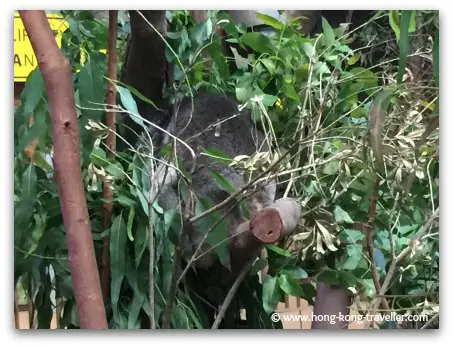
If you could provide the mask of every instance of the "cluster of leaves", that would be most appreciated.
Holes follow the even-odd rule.
[[[358,31],[363,37],[370,26],[377,40],[383,40],[379,32],[388,32],[391,27],[398,43],[386,56],[379,55],[380,62],[373,67],[362,66],[374,45],[351,49],[355,33],[346,31],[347,27],[332,28],[326,20],[322,20],[323,33],[309,39],[298,34],[296,21],[285,24],[263,14],[257,14],[260,20],[274,29],[272,34],[246,31],[243,26],[234,24],[225,13],[212,13],[206,21],[197,25],[179,20],[187,17],[187,12],[174,17],[175,35],[171,37],[172,46],[189,71],[197,67],[198,74],[189,74],[189,83],[196,87],[204,86],[233,95],[251,109],[254,120],[260,122],[269,137],[275,139],[275,150],[280,153],[301,151],[289,165],[297,174],[286,174],[287,166],[282,165],[279,174],[282,184],[291,184],[287,191],[292,196],[299,197],[302,204],[311,212],[306,214],[303,229],[295,238],[297,252],[290,253],[280,248],[279,262],[287,262],[321,281],[349,288],[351,292],[371,299],[377,294],[372,279],[365,237],[361,224],[367,223],[375,182],[379,176],[378,203],[373,220],[373,250],[379,278],[383,281],[393,256],[407,247],[410,239],[426,222],[438,205],[438,132],[429,132],[427,138],[421,135],[438,116],[435,109],[438,93],[435,80],[438,67],[438,47],[420,47],[418,38],[424,35],[436,42],[436,12],[392,11],[378,13]],[[434,298],[418,294],[438,292],[438,239],[434,236],[398,272],[400,277],[390,290],[392,294],[412,294],[414,298],[393,303],[401,308],[424,310],[425,302]],[[300,289],[288,290],[288,283],[296,283],[301,277],[286,278],[285,267],[272,267],[274,253],[269,252],[269,273],[264,282],[265,306],[272,310],[285,293],[303,297],[310,301],[312,296]],[[208,48],[215,43],[218,51],[213,24],[224,31],[230,44],[236,71],[226,75],[225,59],[218,60]],[[434,74],[416,82],[405,70],[408,53],[428,61],[434,56]],[[182,69],[174,79],[184,84]],[[400,85],[403,78],[413,84]]]

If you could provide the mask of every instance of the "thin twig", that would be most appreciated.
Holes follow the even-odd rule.
[[[254,257],[253,255],[250,260],[246,263],[237,277],[234,282],[223,302],[221,307],[211,328],[212,329],[217,329],[221,323],[227,310],[231,303],[240,285],[247,274],[254,261],[256,257],[256,253]]]

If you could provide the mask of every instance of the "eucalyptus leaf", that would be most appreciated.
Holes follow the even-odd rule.
[[[267,274],[263,282],[263,294],[262,298],[263,302],[263,307],[266,313],[272,313],[275,309],[277,305],[280,300],[281,295],[281,291],[277,281],[277,277],[273,277]]]
[[[27,117],[33,113],[39,102],[44,95],[44,82],[39,68],[35,68],[28,77],[23,91],[21,97],[24,101],[24,107],[23,111],[25,116]]]
[[[241,37],[241,42],[250,47],[255,51],[262,53],[272,53],[274,49],[274,48],[271,42],[268,37],[264,36],[262,33],[258,32],[249,32],[245,34]]]
[[[333,44],[333,43],[335,40],[335,33],[333,29],[327,20],[323,17],[322,18],[322,27],[325,40],[325,45],[327,46]]]
[[[20,197],[18,202],[14,208],[14,229],[15,231],[14,236],[15,244],[20,241],[22,233],[27,229],[28,225],[33,214],[35,204],[37,200],[37,177],[35,167],[30,164],[23,174],[22,179]]]
[[[308,275],[305,270],[297,266],[285,266],[281,271],[281,273],[285,274],[295,279],[303,279],[308,277]]]
[[[120,86],[116,86],[116,88],[120,96],[121,101],[124,106],[130,113],[129,115],[133,121],[144,128],[146,128],[146,127],[143,121],[140,117],[138,110],[137,105],[129,89]]]
[[[398,74],[397,81],[398,83],[402,83],[403,77],[405,70],[408,53],[409,39],[409,30],[412,13],[414,11],[404,10],[402,12],[401,19],[400,34],[399,47],[400,51],[399,60]]]
[[[350,224],[354,223],[354,222],[346,211],[345,211],[338,205],[336,205],[334,211],[334,217],[336,222],[341,224],[342,223],[350,223]]]
[[[292,296],[299,297],[304,297],[304,293],[302,289],[298,283],[295,280],[289,276],[285,274],[280,274],[278,277],[278,283],[281,290],[287,294]]]
[[[102,74],[98,64],[91,61],[88,61],[82,68],[79,74],[78,85],[79,95],[81,106],[89,109],[83,109],[82,113],[85,118],[98,121],[101,120],[104,113],[103,108],[100,104],[104,103],[104,91]]]
[[[126,260],[125,256],[127,240],[127,233],[126,226],[123,220],[121,212],[112,222],[110,237],[110,257],[111,279],[111,302],[115,320],[119,319],[118,302],[120,295],[121,287],[125,274],[126,264]]]

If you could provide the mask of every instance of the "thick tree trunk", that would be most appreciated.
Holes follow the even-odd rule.
[[[107,325],[95,255],[88,213],[80,171],[79,134],[74,101],[70,65],[60,51],[50,28],[44,11],[19,11],[37,59],[44,81],[49,103],[49,111],[52,127],[52,137],[54,148],[54,166],[68,248],[68,260],[72,278],[74,294],[81,328],[90,329],[106,329]]]
[[[159,109],[166,110],[167,105],[163,97],[163,87],[167,78],[167,63],[165,55],[165,44],[159,34],[165,37],[167,24],[164,10],[130,10],[130,15],[131,33],[129,38],[125,61],[121,79],[123,83],[132,86],[145,96],[156,104]],[[164,112],[157,110],[154,106],[139,99],[135,98],[140,115],[146,119],[159,125],[165,127],[169,119],[168,115]],[[134,132],[139,134],[143,131],[133,120],[128,117],[124,119],[125,126],[123,132],[128,141],[132,143],[136,142],[137,136]],[[154,25],[155,31],[150,25]]]

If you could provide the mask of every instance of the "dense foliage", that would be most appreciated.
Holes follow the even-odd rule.
[[[314,281],[339,285],[347,290],[365,313],[376,299],[373,270],[382,284],[388,278],[388,305],[397,312],[435,315],[439,308],[439,235],[437,222],[427,223],[439,207],[439,143],[438,120],[438,13],[433,11],[402,11],[378,12],[370,21],[351,32],[345,25],[335,29],[323,18],[321,34],[306,38],[299,34],[297,20],[284,24],[270,17],[259,15],[274,30],[269,33],[247,31],[242,25],[234,25],[223,12],[210,11],[207,21],[196,24],[186,11],[168,11],[167,60],[174,66],[174,84],[165,87],[165,96],[173,102],[202,88],[234,96],[247,107],[272,144],[272,150],[254,157],[224,158],[220,148],[207,152],[256,172],[269,168],[275,160],[285,157],[273,172],[279,183],[279,195],[297,198],[304,210],[299,230],[292,238],[270,247],[254,264],[243,290],[239,292],[242,307],[247,309],[247,327],[275,328],[269,317],[285,294],[300,297],[312,304],[316,293]],[[91,11],[64,11],[69,28],[63,35],[62,50],[72,64],[74,91],[81,134],[81,163],[93,235],[99,261],[104,237],[110,235],[111,290],[110,301],[105,303],[110,327],[131,329],[149,326],[149,218],[152,222],[155,281],[155,317],[160,317],[165,307],[171,279],[172,259],[180,228],[180,210],[165,211],[156,203],[149,208],[148,150],[127,144],[128,152],[117,152],[114,160],[107,158],[102,142],[108,132],[103,124],[107,36],[106,24],[94,19]],[[37,328],[48,328],[56,305],[59,328],[78,328],[78,323],[67,260],[67,250],[56,187],[46,155],[51,153],[50,121],[42,77],[37,69],[29,77],[15,113],[14,191],[15,195],[15,282],[31,301]],[[171,321],[172,328],[205,328],[207,319],[201,307],[203,299],[193,295],[189,283],[177,290]],[[116,82],[119,99],[115,107],[121,117],[131,117],[145,128],[132,95],[143,98],[134,88]],[[106,181],[114,187],[114,210],[110,229],[103,228],[102,187]],[[224,226],[220,222],[206,241],[227,266]],[[118,46],[120,68],[129,27],[126,13],[120,11]],[[404,63],[412,57],[421,57],[432,73],[414,76]],[[222,55],[220,38],[214,26],[221,28],[234,48],[231,62]],[[214,214],[203,220],[205,231],[220,218]],[[408,246],[410,253],[392,266],[393,262]],[[267,266],[267,276],[260,282],[257,272]],[[208,208],[199,203],[196,214]],[[28,148],[34,139],[37,145],[33,151]],[[236,66],[235,72],[230,74],[229,63]],[[222,184],[229,186],[223,177],[216,177]],[[167,155],[169,148],[162,148],[160,155]]]

